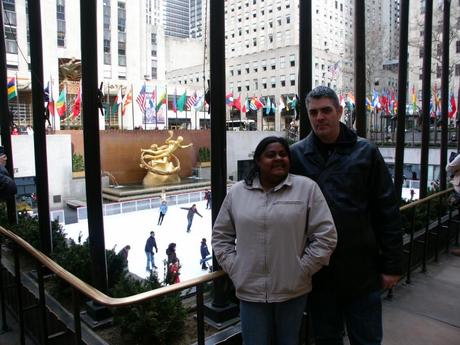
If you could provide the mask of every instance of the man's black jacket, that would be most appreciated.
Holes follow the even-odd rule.
[[[381,273],[399,276],[402,272],[402,233],[398,203],[390,175],[378,148],[365,139],[359,137],[341,123],[340,135],[336,143],[331,149],[331,153],[326,162],[320,151],[321,144],[312,131],[308,137],[291,146],[291,173],[308,176],[318,183],[328,203],[335,222],[338,234],[338,242],[337,247],[331,258],[329,266],[324,268],[314,276],[313,289],[332,290],[342,298],[353,298],[380,289],[381,285]]]

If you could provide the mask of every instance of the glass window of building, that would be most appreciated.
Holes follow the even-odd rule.
[[[56,7],[57,29],[57,44],[60,48],[65,46],[65,37],[66,29],[65,31],[66,26],[65,17],[65,0],[57,0],[56,3]]]

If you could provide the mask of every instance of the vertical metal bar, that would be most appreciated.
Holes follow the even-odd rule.
[[[410,232],[409,250],[408,259],[408,263],[406,279],[406,283],[409,284],[411,283],[411,273],[412,259],[414,246],[414,242],[415,222],[415,215],[416,207],[415,205],[412,209],[411,225]]]
[[[450,0],[443,0],[443,24],[442,47],[442,67],[441,90],[441,135],[440,158],[440,189],[445,191],[447,184],[447,177],[445,168],[447,164],[448,136],[448,122],[449,80],[449,43],[450,34],[449,36],[450,22]]]
[[[41,325],[41,344],[48,344],[48,335],[47,320],[46,301],[44,283],[43,270],[44,272],[43,266],[37,262],[37,273],[38,277],[39,295],[39,305],[40,319],[39,321]]]
[[[402,0],[400,3],[400,36],[398,76],[398,103],[402,105],[406,104],[407,87],[408,45],[408,33],[409,11],[409,0]],[[397,128],[397,135],[395,155],[395,165],[394,182],[396,194],[401,201],[403,178],[404,159],[405,135],[406,107],[404,106],[398,107]]]
[[[425,226],[424,241],[424,245],[422,259],[422,272],[426,272],[427,271],[426,267],[427,257],[428,246],[429,238],[429,233],[430,213],[430,205],[431,201],[429,200],[427,201],[426,212]]]
[[[20,269],[19,250],[17,246],[18,245],[14,245],[14,262],[15,278],[16,284],[17,302],[18,306],[17,307],[18,319],[20,334],[20,344],[25,345],[25,334],[24,315],[23,310],[22,291],[21,276]]]
[[[83,122],[86,188],[90,253],[92,262],[91,269],[93,285],[102,292],[107,292],[107,268],[106,261],[102,204],[101,189],[101,173],[99,127],[98,100],[98,82],[97,53],[97,0],[81,0],[80,4],[82,71],[82,84],[83,110],[82,114]]]
[[[80,308],[80,295],[79,291],[75,288],[72,288],[72,294],[73,312],[74,320],[75,336],[74,341],[75,339],[75,345],[81,345],[81,329]]]
[[[200,345],[204,345],[205,343],[204,319],[204,309],[203,288],[203,284],[200,284],[196,286],[196,297],[197,319],[197,344]]]
[[[214,224],[219,210],[226,194],[227,171],[226,148],[227,143],[226,138],[225,113],[225,82],[226,78],[225,71],[225,3],[222,1],[210,1],[210,90],[211,102],[210,106],[211,110],[211,150],[212,154],[211,177],[211,190],[213,198],[212,207],[212,224]],[[214,283],[215,294],[213,302],[213,306],[227,306],[227,299],[225,295],[225,282],[222,278]],[[213,270],[221,269],[214,255],[213,256]]]
[[[446,253],[450,252],[449,251],[450,239],[450,229],[452,217],[452,208],[449,207],[449,216],[446,229]]]
[[[365,35],[365,1],[359,0],[354,0],[354,45],[355,49],[354,60],[354,77],[355,99],[356,125],[357,134],[362,137],[366,137],[366,107],[365,103],[366,85],[366,65],[365,54],[366,50]]]
[[[3,277],[4,277],[3,273],[4,271],[2,261],[2,242],[3,242],[0,238],[0,302],[1,306],[2,328],[0,334],[2,334],[7,332],[11,329],[8,327],[6,316],[5,293],[4,288]]]
[[[430,120],[430,105],[431,83],[431,70],[432,20],[432,4],[433,0],[425,0],[425,16],[424,39],[423,73],[422,88],[422,137],[421,148],[420,171],[420,194],[419,198],[422,199],[427,196],[428,166],[428,160],[430,133],[429,134]]]
[[[48,255],[52,252],[51,224],[50,219],[48,177],[46,139],[46,122],[44,114],[43,73],[42,38],[40,1],[28,1],[28,12],[30,39],[30,51],[32,83],[32,99],[33,117],[34,139],[35,167],[38,210],[39,217],[40,241],[41,250]]]
[[[11,139],[10,126],[12,120],[8,105],[7,88],[7,66],[6,59],[5,38],[3,18],[3,2],[0,2],[0,14],[2,14],[0,20],[0,115],[1,113],[0,120],[1,141],[4,148],[4,152],[8,158],[6,168],[11,176],[14,179],[13,168],[13,160]],[[17,218],[15,197],[11,196],[6,201],[8,222],[11,224],[17,224]]]
[[[300,124],[299,133],[300,140],[301,139],[307,136],[311,130],[311,125],[308,116],[305,101],[306,94],[312,89],[312,8],[312,0],[299,0],[299,35],[298,84],[299,108],[300,109],[299,120]]]

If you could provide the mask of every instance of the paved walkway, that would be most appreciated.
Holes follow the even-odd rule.
[[[411,285],[402,284],[395,288],[394,296],[391,301],[385,300],[383,304],[384,316],[384,345],[460,345],[460,258],[449,254],[440,255],[439,263],[430,263],[426,274],[420,273],[418,269],[412,277]]]
[[[460,345],[460,257],[445,254],[440,256],[440,261],[436,263],[430,263],[426,274],[420,273],[418,269],[413,275],[411,285],[401,284],[394,289],[394,296],[392,300],[384,300],[383,306],[384,316],[384,340],[383,345]],[[0,345],[14,345],[19,344],[18,335],[18,326],[10,316],[7,321],[12,328],[10,332],[0,335]]]

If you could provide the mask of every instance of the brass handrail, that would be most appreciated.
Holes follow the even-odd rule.
[[[0,233],[14,242],[25,250],[29,254],[55,274],[85,295],[100,304],[112,307],[118,307],[138,303],[167,294],[179,291],[223,277],[227,274],[222,271],[217,271],[179,283],[162,287],[157,289],[126,297],[120,298],[115,298],[108,296],[90,285],[86,283],[66,270],[58,264],[25,241],[14,233],[0,226]],[[453,187],[449,189],[433,194],[423,199],[415,201],[407,205],[402,206],[399,210],[403,211],[422,204],[430,200],[453,191]]]
[[[222,271],[217,271],[195,278],[191,279],[175,284],[166,286],[153,290],[130,296],[121,298],[115,298],[108,296],[92,286],[86,283],[71,273],[66,270],[47,256],[42,253],[14,233],[0,226],[0,233],[14,242],[21,247],[43,265],[53,272],[59,277],[64,280],[83,294],[100,304],[110,307],[117,307],[129,305],[146,301],[153,298],[179,291],[223,277],[226,273]]]
[[[416,207],[430,200],[434,199],[443,195],[449,193],[453,191],[453,188],[448,188],[448,189],[435,193],[422,199],[417,200],[410,203],[401,207],[400,206],[400,211],[404,211],[411,208]]]

